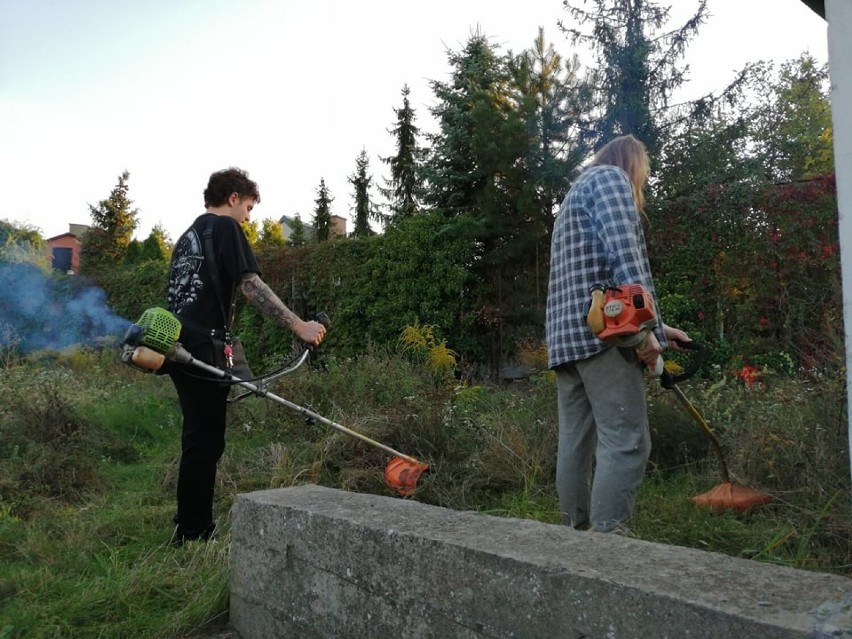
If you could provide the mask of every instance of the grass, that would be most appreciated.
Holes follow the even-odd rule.
[[[380,472],[387,455],[271,402],[252,398],[230,408],[228,445],[220,465],[215,508],[221,532],[217,543],[170,547],[181,418],[169,380],[141,374],[116,362],[112,353],[80,352],[45,356],[0,371],[0,639],[90,637],[197,639],[209,636],[227,622],[229,509],[236,493],[307,482],[386,495]],[[648,475],[640,490],[631,534],[640,539],[710,550],[748,559],[847,575],[852,574],[848,457],[841,382],[765,377],[762,387],[748,388],[723,375],[685,389],[723,441],[732,473],[737,479],[773,494],[772,504],[747,515],[715,514],[696,508],[689,499],[720,481],[704,435],[668,393],[649,386],[654,451]],[[288,399],[408,453],[429,460],[433,471],[422,481],[417,500],[450,508],[557,523],[559,519],[555,487],[555,388],[547,372],[508,386],[436,386],[434,372],[401,355],[369,352],[357,360],[328,360],[279,382],[276,390]]]
[[[5,371],[2,387],[8,392],[33,383],[33,375],[40,376],[44,411],[38,401],[19,423],[9,419],[3,420],[0,442],[4,451],[22,427],[40,433],[41,447],[18,445],[18,456],[2,456],[4,476],[26,477],[22,467],[29,462],[46,462],[37,483],[17,489],[4,482],[0,502],[0,637],[189,637],[200,628],[223,623],[227,608],[227,541],[215,544],[190,544],[180,550],[169,545],[173,497],[166,478],[177,459],[179,435],[177,407],[168,392],[168,381],[127,375],[123,369],[109,366],[109,375],[100,379],[92,372],[67,377],[68,363],[62,363],[48,379],[38,370]],[[61,474],[48,470],[69,448],[78,468],[60,465]],[[62,432],[55,419],[60,416],[73,426],[71,434]]]
[[[223,616],[227,600],[227,544],[194,544],[178,549],[170,547],[167,525],[172,509],[171,499],[159,488],[161,467],[139,465],[105,469],[110,490],[91,495],[76,505],[46,504],[44,510],[32,513],[28,520],[5,521],[0,534],[4,560],[1,576],[5,587],[2,612],[4,623],[27,637],[175,637],[187,635]]]

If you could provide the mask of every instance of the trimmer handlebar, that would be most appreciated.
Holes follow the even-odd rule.
[[[688,341],[676,340],[679,345],[683,348],[694,352],[694,354],[685,370],[677,375],[673,375],[664,369],[660,378],[661,386],[665,389],[669,390],[673,388],[675,384],[690,378],[700,369],[704,362],[705,350],[704,344],[696,341]]]
[[[244,387],[252,394],[269,399],[290,408],[314,421],[319,421],[345,434],[352,436],[395,456],[385,469],[385,481],[389,488],[406,497],[414,492],[418,478],[428,469],[429,465],[366,436],[330,420],[308,409],[269,392],[266,387],[269,381],[294,370],[305,361],[312,346],[306,344],[295,366],[275,374],[255,380],[241,379],[208,363],[196,359],[177,341],[181,331],[180,321],[169,311],[159,308],[153,308],[145,311],[139,321],[128,328],[120,344],[122,351],[122,361],[142,370],[150,372],[160,370],[167,359],[182,364],[194,366],[226,382]],[[328,329],[331,323],[327,314],[322,312],[314,319]]]

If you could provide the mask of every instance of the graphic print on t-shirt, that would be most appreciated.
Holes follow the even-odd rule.
[[[204,258],[200,239],[195,229],[191,228],[183,235],[175,246],[167,295],[168,304],[173,313],[179,314],[183,311],[197,302],[204,287],[204,283],[200,275],[200,271]]]

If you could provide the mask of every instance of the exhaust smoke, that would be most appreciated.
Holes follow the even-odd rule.
[[[74,345],[95,345],[109,338],[118,339],[131,323],[113,312],[107,305],[105,292],[79,276],[63,278],[52,278],[35,265],[28,263],[0,263],[0,348],[13,348],[23,354],[41,350],[61,350]]]

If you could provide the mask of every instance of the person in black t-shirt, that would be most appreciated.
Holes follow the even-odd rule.
[[[204,193],[206,212],[197,218],[178,240],[173,251],[167,297],[169,309],[181,322],[180,342],[196,359],[215,365],[223,334],[230,329],[233,299],[237,289],[263,314],[279,322],[307,344],[318,345],[325,335],[325,327],[319,322],[302,320],[284,304],[262,279],[256,259],[241,227],[260,200],[257,184],[241,169],[229,168],[212,174]],[[212,509],[217,464],[224,450],[228,386],[175,365],[169,372],[177,392],[183,416],[182,449],[177,482],[177,510],[173,542],[177,544],[196,539],[209,539],[215,530]],[[220,339],[214,348],[214,336]]]

